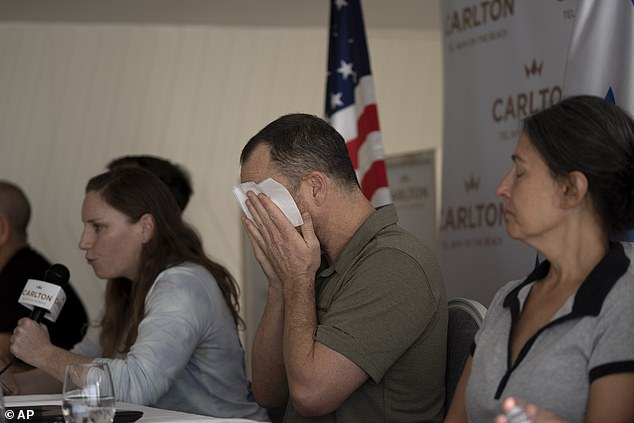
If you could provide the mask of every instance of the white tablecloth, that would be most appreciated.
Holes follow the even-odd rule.
[[[165,422],[213,422],[218,423],[222,422],[233,423],[252,423],[256,421],[245,419],[217,418],[185,413],[155,408],[143,406],[128,403],[116,402],[116,408],[122,410],[137,410],[143,412],[143,417],[136,422],[142,423]],[[28,395],[6,396],[4,398],[6,407],[22,407],[26,408],[36,405],[61,405],[61,394],[54,394],[52,395]]]

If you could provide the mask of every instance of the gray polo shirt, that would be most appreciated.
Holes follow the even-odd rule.
[[[376,210],[362,225],[342,250],[334,264],[322,266],[316,278],[316,292],[318,324],[314,339],[349,358],[369,375],[369,379],[347,398],[334,413],[316,418],[308,418],[298,415],[289,403],[284,422],[433,422],[442,420],[443,409],[446,348],[447,312],[445,292],[440,269],[434,255],[416,239],[397,225],[396,209],[390,205]]]
[[[548,273],[550,262],[542,262],[524,281],[511,282],[498,291],[488,310],[484,325],[476,336],[472,368],[466,394],[466,405],[470,422],[490,422],[501,409],[501,402],[508,396],[517,397],[551,411],[570,422],[583,422],[591,383],[602,376],[624,372],[634,372],[634,267],[630,264],[634,249],[631,243],[612,243],[607,254],[592,271],[575,294],[571,295],[549,323],[537,332],[522,349],[515,364],[510,364],[510,333],[518,319],[531,288]]]

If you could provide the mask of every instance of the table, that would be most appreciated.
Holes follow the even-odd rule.
[[[222,418],[218,418],[173,411],[127,403],[117,402],[116,408],[122,410],[138,410],[144,413],[142,418],[136,421],[140,423],[177,422],[195,422],[236,423],[254,423],[257,421],[246,419]],[[22,407],[26,408],[36,405],[61,405],[61,394],[48,394],[44,395],[26,395],[4,396],[5,406],[10,407]]]

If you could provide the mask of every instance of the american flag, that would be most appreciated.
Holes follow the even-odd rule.
[[[391,198],[387,178],[373,82],[370,65],[360,0],[331,0],[330,31],[328,69],[326,93],[326,117],[329,122],[344,138],[363,192],[375,207],[391,203]]]

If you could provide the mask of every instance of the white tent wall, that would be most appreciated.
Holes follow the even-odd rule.
[[[228,267],[244,287],[240,212],[230,190],[239,179],[239,151],[251,135],[279,115],[298,111],[323,115],[327,45],[327,13],[322,27],[283,27],[87,22],[0,22],[0,179],[12,180],[23,188],[29,197],[34,211],[29,233],[30,243],[55,262],[62,262],[70,268],[72,282],[94,320],[101,308],[104,283],[95,277],[77,246],[81,231],[80,209],[86,180],[103,170],[109,159],[126,154],[150,154],[162,156],[186,167],[193,177],[194,195],[184,217],[197,228],[210,255]],[[440,148],[442,117],[442,66],[440,30],[374,29],[366,23],[385,149],[390,154]]]

